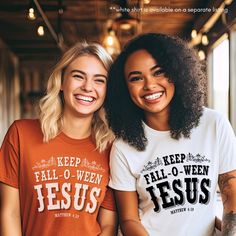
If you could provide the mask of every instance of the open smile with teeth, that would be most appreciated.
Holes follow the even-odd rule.
[[[78,100],[81,100],[87,102],[92,102],[96,99],[94,98],[89,96],[77,95],[74,97]]]
[[[150,101],[153,100],[160,98],[164,93],[165,92],[159,92],[155,93],[148,95],[143,96],[143,98]]]

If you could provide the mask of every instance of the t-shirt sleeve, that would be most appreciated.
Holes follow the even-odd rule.
[[[103,207],[104,208],[112,211],[116,211],[116,207],[114,194],[112,189],[108,187],[106,192],[105,197],[101,205],[101,207]]]
[[[110,177],[109,186],[114,189],[122,191],[136,191],[136,179],[134,175],[133,175],[131,171],[127,160],[123,154],[119,151],[117,147],[113,144],[111,151],[110,158]]]
[[[19,163],[19,148],[18,133],[17,128],[15,122],[14,122],[9,129],[3,141],[0,152],[0,181],[13,187],[18,188],[19,184],[18,183]]]
[[[226,117],[222,116],[219,121],[217,130],[217,134],[219,145],[219,152],[220,158],[219,173],[221,174],[234,170],[236,170],[236,138],[234,132],[230,123]]]

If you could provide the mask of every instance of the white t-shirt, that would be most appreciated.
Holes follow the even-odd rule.
[[[156,131],[144,124],[145,133],[148,140],[148,143],[145,151],[138,151],[126,143],[121,140],[116,140],[113,145],[110,158],[111,176],[109,185],[114,189],[124,191],[137,191],[139,196],[139,206],[140,218],[142,223],[151,236],[208,236],[213,234],[215,221],[216,198],[217,196],[216,192],[218,179],[218,175],[236,169],[236,141],[234,133],[227,119],[223,116],[215,111],[205,108],[199,126],[191,131],[191,139],[183,138],[177,140],[170,138],[170,131]]]

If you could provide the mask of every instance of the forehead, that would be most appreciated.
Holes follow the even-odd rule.
[[[75,59],[67,66],[66,71],[69,71],[75,69],[79,69],[87,71],[97,71],[105,73],[106,71],[106,70],[103,64],[96,56],[90,55],[81,55]]]
[[[135,69],[136,70],[149,69],[158,64],[156,60],[152,57],[152,55],[145,50],[141,49],[134,52],[128,57],[125,63],[125,75],[127,71],[128,72],[129,72]]]

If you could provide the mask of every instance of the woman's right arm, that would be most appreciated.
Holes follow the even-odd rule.
[[[0,226],[1,224],[0,231],[0,235],[3,236],[20,236],[22,235],[21,230],[21,222],[20,209],[19,190],[16,188],[10,186],[3,183],[0,183],[0,222],[1,220]]]
[[[138,197],[136,191],[121,191],[115,190],[115,195],[117,203],[117,207],[119,215],[119,221],[122,232],[124,236],[148,236],[149,234],[141,223],[140,218],[139,220],[138,203]]]

